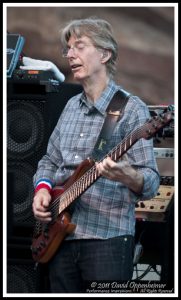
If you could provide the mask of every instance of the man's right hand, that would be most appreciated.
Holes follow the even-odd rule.
[[[48,208],[51,201],[51,196],[48,190],[44,188],[42,188],[36,193],[33,199],[33,202],[32,207],[35,218],[43,222],[49,222],[52,220],[51,216],[51,212],[47,211]]]

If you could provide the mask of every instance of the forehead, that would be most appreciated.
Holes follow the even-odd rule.
[[[91,43],[91,39],[88,37],[84,35],[77,37],[76,35],[72,35],[72,37],[71,35],[68,41],[68,45],[71,45],[77,43],[75,44],[83,42],[88,43],[86,42]]]

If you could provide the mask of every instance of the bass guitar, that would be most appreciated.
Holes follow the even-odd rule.
[[[72,175],[66,182],[64,186],[57,186],[52,189],[52,200],[48,209],[52,214],[52,221],[48,223],[43,223],[37,220],[35,227],[31,246],[32,256],[35,262],[46,263],[52,258],[66,235],[72,233],[75,229],[76,225],[71,223],[71,218],[69,214],[66,210],[67,207],[91,186],[101,175],[99,175],[96,169],[95,160],[88,158],[80,164]],[[149,139],[157,132],[168,124],[173,120],[173,111],[168,111],[157,116],[151,118],[141,126],[127,136],[105,156],[99,161],[103,161],[108,156],[114,161],[116,161],[122,157],[134,143],[135,144],[140,138]]]

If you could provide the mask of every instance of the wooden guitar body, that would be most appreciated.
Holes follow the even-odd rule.
[[[59,214],[55,223],[49,225],[48,228],[43,229],[40,235],[35,239],[35,237],[33,238],[33,242],[31,247],[32,251],[32,255],[34,260],[39,262],[44,263],[48,262],[50,260],[57,250],[59,246],[67,234],[69,234],[74,231],[76,225],[72,224],[71,221],[69,214],[66,212]]]

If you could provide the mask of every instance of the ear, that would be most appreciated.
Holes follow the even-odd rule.
[[[104,63],[108,61],[110,59],[111,55],[111,51],[107,50],[103,50],[103,52],[101,54],[101,62]]]

